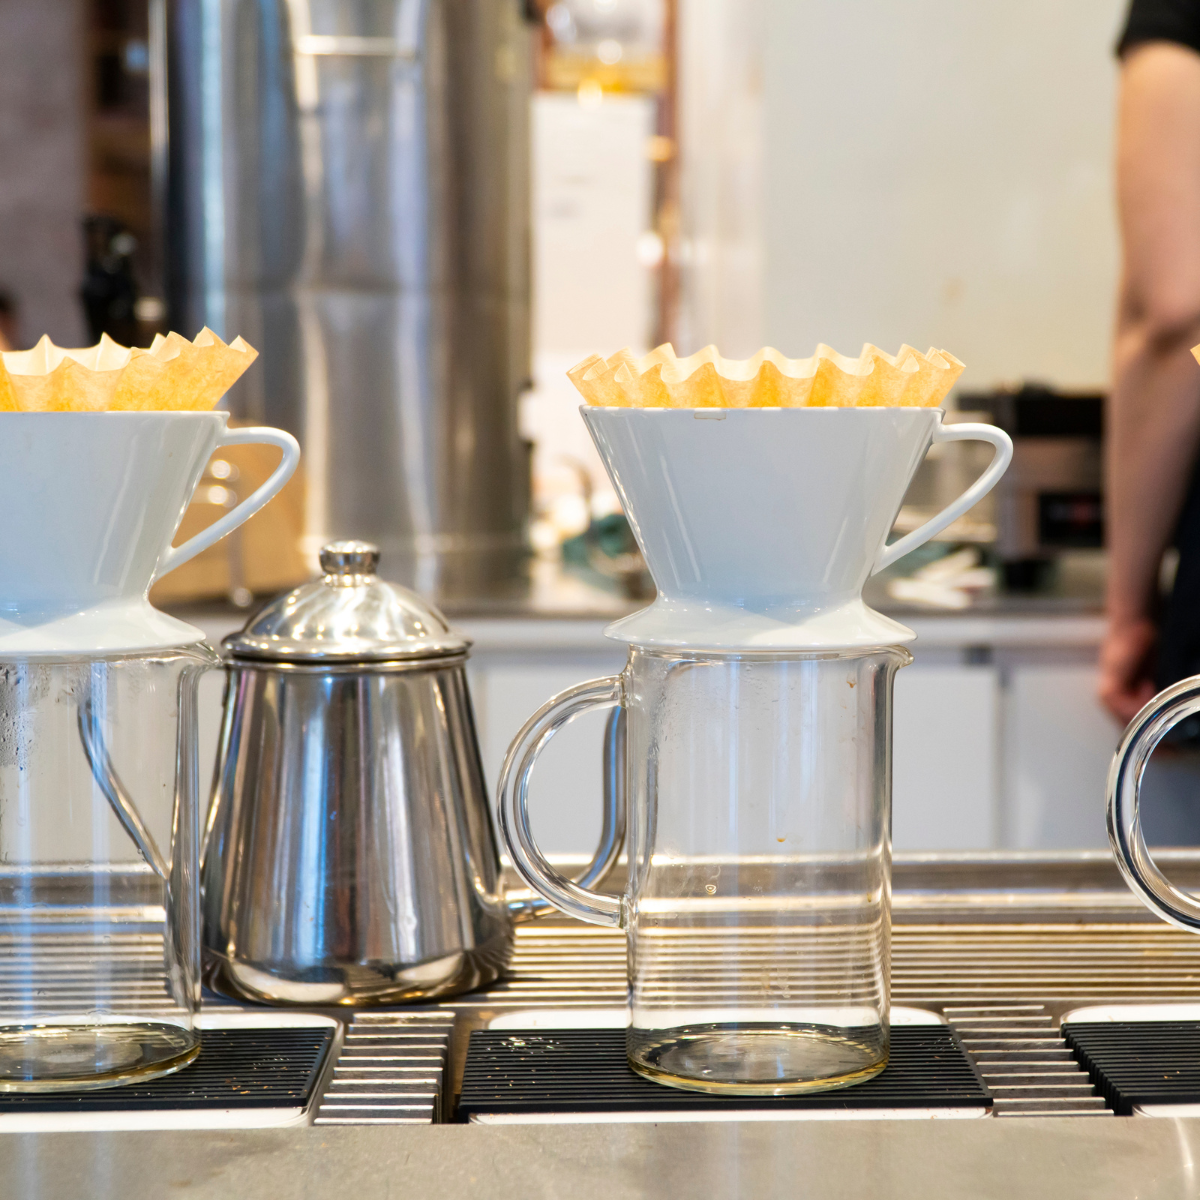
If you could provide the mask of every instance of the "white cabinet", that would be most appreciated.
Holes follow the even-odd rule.
[[[897,673],[895,689],[893,771],[893,843],[898,852],[995,849],[1046,850],[1107,846],[1104,819],[1106,773],[1120,732],[1095,701],[1094,657],[1100,629],[1099,618],[958,616],[910,621],[918,634],[914,663]],[[485,772],[493,800],[505,751],[520,727],[547,698],[577,683],[623,669],[626,647],[602,637],[603,620],[528,619],[455,621],[475,641],[468,667]],[[531,810],[539,841],[549,853],[589,857],[599,832],[604,711],[579,718],[558,733],[538,763],[531,791]],[[1147,776],[1148,804],[1161,809],[1159,825],[1177,830],[1171,837],[1150,833],[1155,841],[1195,842],[1193,814],[1200,806],[1200,756],[1155,764]],[[215,753],[222,681],[215,671],[202,684],[200,725],[205,758]],[[233,626],[227,622],[204,629],[216,641]]]
[[[602,799],[602,749],[607,710],[583,714],[558,732],[540,757],[530,782],[530,812],[535,834],[544,852],[557,855],[590,855],[599,837]],[[493,803],[504,757],[511,742],[526,720],[549,698],[580,682],[621,671],[625,657],[619,651],[611,656],[582,654],[564,657],[562,661],[535,657],[524,662],[505,655],[476,654],[471,672],[471,690],[476,713],[484,769]]]
[[[913,664],[897,676],[895,709],[893,839],[898,850],[984,849],[997,844],[996,772],[999,696],[996,668],[984,665],[951,665],[940,660],[938,665]],[[619,646],[609,655],[561,650],[558,655],[495,653],[479,648],[472,658],[471,683],[485,772],[493,799],[506,749],[524,722],[544,701],[578,682],[619,671],[625,658]],[[531,781],[531,810],[537,835],[547,853],[589,855],[598,835],[601,798],[601,759],[605,712],[583,715],[557,734],[541,757]]]
[[[997,779],[999,675],[994,664],[963,662],[961,652],[956,663],[938,655],[928,665],[919,651],[915,662],[896,676],[893,733],[893,846],[897,851],[983,849],[996,846],[999,824]]]
[[[1006,801],[1000,844],[1015,849],[1107,848],[1108,844],[1105,822],[1106,780],[1109,764],[1121,731],[1097,702],[1094,652],[1043,652],[1037,655],[1013,651],[1005,665],[1003,728],[1002,783]]]
[[[1100,629],[1098,617],[961,617],[916,619],[915,661],[896,676],[893,755],[893,845],[899,852],[1004,849],[1034,850],[1106,846],[1103,786],[1118,730],[1095,701],[1094,657]],[[493,795],[506,748],[525,720],[551,695],[587,679],[621,670],[625,648],[602,638],[602,622],[526,620],[460,622],[475,642],[470,668],[485,768]],[[601,796],[600,762],[605,714],[597,713],[578,719],[555,737],[535,772],[530,802],[538,835],[549,853],[589,856],[598,833]]]
[[[916,663],[897,676],[894,727],[893,811],[894,848],[901,851],[982,849],[1045,850],[1106,847],[1105,778],[1120,731],[1096,700],[1095,650],[1087,647],[978,647],[961,652],[959,665],[927,664],[918,644]]]

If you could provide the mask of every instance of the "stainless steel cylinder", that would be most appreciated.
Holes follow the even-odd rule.
[[[390,1004],[462,992],[496,979],[507,958],[513,929],[500,889],[499,864],[465,678],[465,655],[428,660],[346,665],[230,661],[215,799],[203,859],[203,970],[206,984],[226,995],[285,1004],[353,1005]]]
[[[517,430],[517,393],[529,376],[528,102],[531,83],[530,32],[517,0],[160,0],[165,7],[163,48],[168,144],[163,155],[170,312],[173,327],[190,333],[206,323],[223,335],[241,334],[261,352],[260,364],[229,396],[233,413],[278,425],[298,436],[304,452],[306,549],[313,554],[328,537],[367,536],[382,549],[389,577],[428,594],[476,594],[519,574],[528,501],[528,460]]]

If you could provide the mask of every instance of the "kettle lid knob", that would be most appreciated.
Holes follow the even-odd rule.
[[[318,557],[323,576],[277,597],[256,614],[242,631],[225,639],[223,645],[235,657],[281,662],[292,661],[363,664],[463,656],[471,642],[449,628],[444,616],[412,590],[377,577],[380,549],[370,542],[340,539],[323,546]]]
[[[328,543],[320,550],[319,557],[320,568],[326,576],[370,576],[376,573],[380,555],[378,547],[372,543],[356,540],[342,540]]]

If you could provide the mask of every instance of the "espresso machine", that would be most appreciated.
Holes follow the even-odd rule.
[[[1009,591],[1035,590],[1046,579],[1058,555],[1069,549],[1100,549],[1104,543],[1103,472],[1103,393],[1056,391],[1043,385],[1025,384],[1018,389],[960,395],[960,409],[984,415],[1011,436],[1014,447],[1012,466],[996,488],[997,553]]]

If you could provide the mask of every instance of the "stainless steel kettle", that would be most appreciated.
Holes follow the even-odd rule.
[[[470,642],[450,629],[440,613],[403,587],[376,578],[377,548],[363,542],[335,542],[321,551],[323,578],[279,597],[224,643],[228,676],[215,786],[201,868],[204,982],[231,997],[281,1004],[361,1006],[415,1001],[467,991],[496,979],[510,955],[514,921],[546,910],[541,900],[505,898],[464,668]],[[596,884],[614,865],[625,834],[621,790],[610,767],[601,846],[579,883]],[[609,757],[614,764],[620,750],[617,727],[610,724]]]

